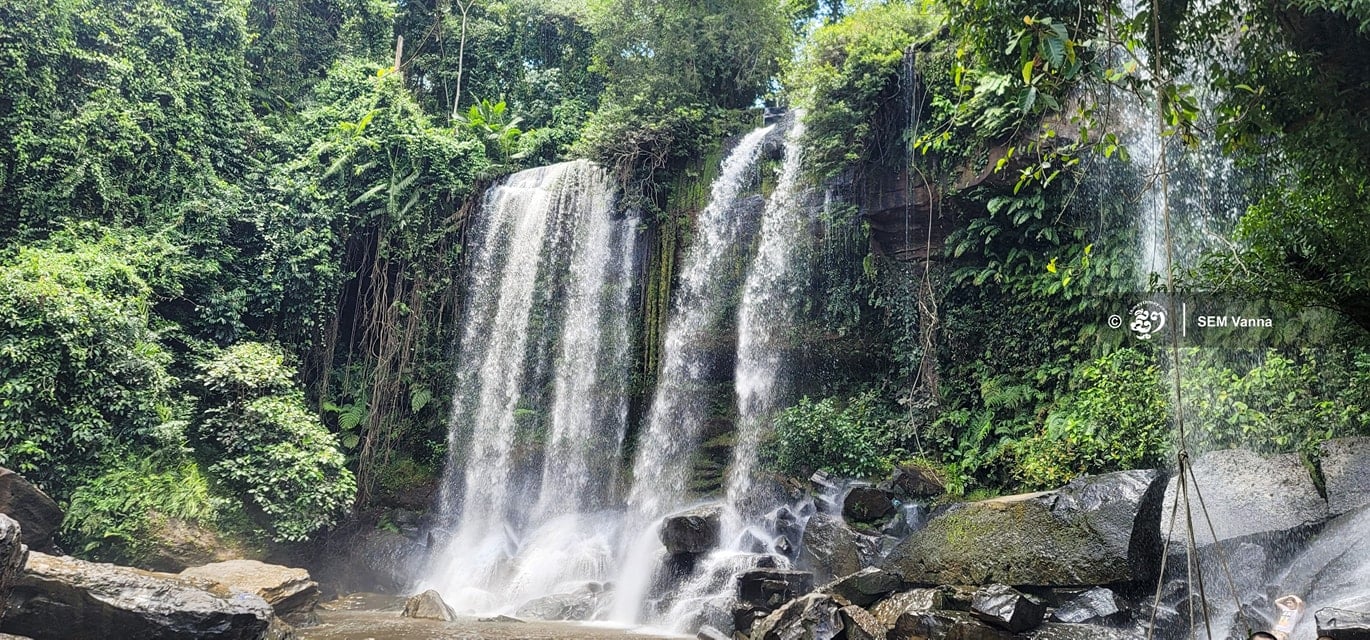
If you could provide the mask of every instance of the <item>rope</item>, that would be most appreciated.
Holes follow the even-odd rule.
[[[1233,593],[1237,605],[1236,613],[1239,623],[1243,614],[1240,598],[1226,560],[1226,554],[1213,526],[1211,517],[1202,499],[1188,453],[1189,447],[1184,417],[1179,334],[1173,326],[1169,332],[1172,363],[1172,382],[1176,426],[1179,443],[1177,454],[1178,472],[1176,501],[1173,508],[1177,509],[1180,501],[1184,500],[1186,527],[1187,580],[1192,589],[1197,579],[1198,592],[1205,631],[1209,640],[1214,640],[1212,624],[1202,566],[1199,561],[1192,506],[1189,495],[1189,485],[1192,480],[1200,508],[1214,541],[1214,546]],[[1173,231],[1169,199],[1169,173],[1166,142],[1162,136],[1158,158],[1159,193],[1165,243],[1166,269],[1166,302],[1168,317],[1177,318],[1175,304],[1176,290],[1174,278],[1175,266]],[[1160,45],[1161,41],[1159,0],[1151,0],[1153,80],[1157,81],[1158,90],[1162,72]],[[1165,557],[1162,561],[1162,575],[1159,579],[1148,638],[1152,637],[1164,579]],[[1158,92],[1156,100],[1157,121],[1163,129],[1166,121],[1163,102]],[[1191,639],[1197,628],[1192,604],[1189,609]],[[1174,525],[1174,511],[1165,546],[1167,552]]]

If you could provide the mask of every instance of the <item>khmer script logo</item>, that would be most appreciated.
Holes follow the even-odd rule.
[[[1131,318],[1129,328],[1138,339],[1147,340],[1161,331],[1167,325],[1167,314],[1165,308],[1155,301],[1143,301],[1133,307],[1129,313]]]

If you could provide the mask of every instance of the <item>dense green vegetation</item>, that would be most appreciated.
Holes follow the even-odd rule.
[[[1136,223],[1149,168],[1128,165],[1125,132],[1107,108],[1124,95],[1157,101],[1168,153],[1182,166],[1184,144],[1220,148],[1257,182],[1224,247],[1178,273],[1183,287],[1260,294],[1337,311],[1348,326],[1339,339],[1316,347],[1282,344],[1251,357],[1182,353],[1193,443],[1204,448],[1242,444],[1270,451],[1308,451],[1318,439],[1370,430],[1370,365],[1364,335],[1369,297],[1370,128],[1360,107],[1370,91],[1368,17],[1356,3],[1307,1],[1263,6],[1221,53],[1264,64],[1217,64],[1199,79],[1183,74],[1185,56],[1208,49],[1235,19],[1231,7],[1164,6],[1158,43],[1149,11],[1129,16],[1113,3],[962,0],[823,1],[329,0],[67,0],[0,4],[0,464],[22,471],[69,507],[67,541],[90,555],[138,563],[173,519],[261,545],[306,542],[356,512],[379,510],[434,481],[444,454],[465,226],[486,185],[514,170],[578,156],[609,166],[647,222],[639,396],[651,389],[676,262],[727,138],[757,124],[761,104],[804,108],[809,178],[841,195],[825,212],[806,322],[807,397],[780,413],[767,458],[782,473],[877,474],[910,457],[936,462],[954,491],[1050,486],[1082,473],[1168,463],[1175,446],[1166,349],[1132,344],[1102,326],[1106,300],[1138,289]],[[872,248],[864,192],[896,179],[927,202],[908,211],[947,221],[945,237],[927,238],[928,266]]]

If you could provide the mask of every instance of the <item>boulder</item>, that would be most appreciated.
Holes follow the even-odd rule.
[[[1370,613],[1343,610],[1334,608],[1322,608],[1315,613],[1315,617],[1318,635],[1333,640],[1370,640]]]
[[[755,624],[750,636],[750,640],[831,640],[838,637],[845,627],[838,610],[845,606],[829,595],[818,593],[810,593],[786,604]]]
[[[741,572],[737,577],[739,601],[767,611],[773,610],[786,602],[807,594],[813,590],[813,575],[807,572],[789,570],[757,568]]]
[[[222,534],[213,527],[152,512],[149,516],[150,524],[148,530],[150,551],[139,562],[139,567],[158,571],[176,573],[192,567],[244,558],[253,554],[242,543]]]
[[[1330,440],[1320,444],[1320,467],[1324,478],[1329,511],[1333,515],[1340,515],[1370,503],[1370,438],[1361,437]]]
[[[934,588],[920,588],[895,594],[876,604],[871,609],[871,613],[887,629],[893,628],[900,616],[906,613],[923,613],[944,608],[944,598],[942,590]]]
[[[721,631],[709,625],[705,625],[701,627],[696,635],[697,640],[732,640]]]
[[[887,640],[1010,640],[1014,637],[1008,632],[983,623],[968,613],[956,611],[934,611],[930,612],[912,612],[901,615],[895,626],[887,635]]]
[[[1115,624],[1127,621],[1131,614],[1126,604],[1111,590],[1100,586],[1086,591],[1058,607],[1051,615],[1051,620],[1062,623]]]
[[[998,584],[985,586],[978,590],[972,600],[971,612],[977,618],[990,624],[1014,633],[1021,633],[1039,626],[1043,621],[1047,607],[1039,600],[1005,585]]]
[[[232,592],[244,592],[259,595],[270,604],[278,617],[293,624],[311,624],[316,622],[315,610],[320,596],[317,584],[306,570],[264,563],[256,560],[232,560],[186,569],[180,573],[181,577],[207,580]]]
[[[247,593],[214,593],[176,576],[31,552],[23,573],[16,579],[9,601],[10,608],[0,625],[0,631],[28,636],[38,640],[101,640],[109,638],[137,638],[141,640],[260,640],[271,626],[273,615],[270,605],[258,595]]]
[[[582,590],[574,593],[553,594],[528,601],[519,607],[515,615],[525,619],[552,621],[582,621],[591,619],[599,607],[601,595]]]
[[[855,573],[868,564],[870,559],[876,555],[876,544],[874,540],[853,530],[839,517],[821,513],[811,516],[803,531],[800,559],[802,565],[813,571],[816,580],[826,582],[838,577]]]
[[[849,520],[857,522],[873,522],[882,520],[895,513],[896,507],[890,495],[883,490],[872,486],[855,486],[849,490],[843,500],[843,516]]]
[[[869,612],[860,606],[851,605],[840,608],[839,613],[844,629],[844,636],[846,640],[885,640],[887,628]]]
[[[412,588],[411,584],[424,570],[423,562],[430,550],[442,547],[441,535],[436,531],[422,541],[413,540],[399,533],[375,528],[364,523],[354,521],[333,532],[322,549],[308,566],[311,575],[319,582],[342,593],[371,592],[389,594],[402,594]]]
[[[937,497],[945,493],[944,483],[930,470],[914,465],[905,464],[897,467],[888,479],[880,483],[878,487],[896,496],[913,499]]]
[[[0,514],[7,515],[20,525],[23,533],[22,541],[30,550],[47,553],[54,551],[54,536],[59,529],[64,519],[64,515],[57,503],[35,486],[13,471],[5,468],[0,468]]]
[[[22,542],[22,533],[19,523],[4,514],[0,514],[0,619],[2,619],[6,609],[6,602],[11,588],[27,562],[28,550]]]
[[[430,589],[409,598],[406,602],[400,616],[418,619],[429,619],[449,622],[456,619],[455,611],[445,602],[437,591]]]
[[[1047,622],[1024,636],[1030,640],[1144,640],[1146,635],[1129,630],[1117,629],[1086,624],[1072,624]]]
[[[1146,470],[1080,477],[1058,490],[955,505],[930,519],[926,526],[901,542],[880,565],[901,574],[906,582],[917,584],[991,584],[1051,586],[1088,586],[1151,581],[1159,566],[1161,547],[1159,532],[1163,478],[1158,471]]]
[[[862,607],[870,606],[903,586],[903,581],[899,575],[876,567],[867,567],[857,572],[838,579],[822,587],[821,591],[843,598],[855,605]]]
[[[1308,470],[1298,454],[1263,456],[1243,448],[1209,452],[1191,461],[1193,477],[1188,493],[1195,519],[1194,526],[1196,539],[1201,546],[1214,541],[1200,509],[1200,494],[1220,541],[1257,535],[1278,536],[1295,533],[1326,521],[1329,516],[1328,504],[1319,493]],[[1165,492],[1163,508],[1167,521],[1160,524],[1168,528],[1169,515],[1178,491],[1177,478],[1171,478]],[[1183,524],[1184,511],[1182,506],[1174,531],[1162,531],[1169,535],[1172,545],[1185,545],[1188,537]]]
[[[717,506],[704,506],[666,517],[663,522],[659,531],[659,538],[671,555],[707,553],[718,546],[720,533],[721,508]]]

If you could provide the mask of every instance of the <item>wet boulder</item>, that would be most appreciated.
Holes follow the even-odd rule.
[[[717,547],[719,542],[721,517],[721,508],[717,506],[704,506],[666,517],[663,521],[659,533],[660,540],[671,555],[689,554],[694,555],[705,553]]]
[[[885,626],[869,612],[860,606],[851,605],[839,608],[839,614],[843,627],[845,640],[885,640],[887,630]]]
[[[696,635],[697,640],[731,640],[728,635],[716,628],[708,625],[704,625],[699,630]]]
[[[1320,466],[1324,479],[1329,510],[1332,515],[1340,515],[1370,503],[1370,438],[1361,437],[1330,440],[1320,445]]]
[[[1315,613],[1316,624],[1319,637],[1329,638],[1333,640],[1370,640],[1370,612],[1349,611],[1335,608],[1322,608]]]
[[[1145,634],[1140,634],[1136,631],[1112,628],[1087,624],[1073,624],[1049,622],[1022,636],[1031,640],[1145,640]]]
[[[923,613],[946,608],[944,596],[942,590],[934,588],[920,588],[895,594],[877,603],[871,609],[871,613],[886,628],[893,628],[900,616],[906,613]]]
[[[432,532],[423,539],[416,540],[399,533],[382,529],[360,522],[351,522],[330,534],[325,546],[309,566],[310,572],[319,582],[343,593],[369,592],[389,594],[403,594],[411,589],[416,576],[422,575],[425,561],[429,554],[444,547],[446,543],[439,531]]]
[[[53,538],[63,522],[64,514],[58,505],[42,491],[14,471],[0,467],[0,514],[7,515],[20,525],[22,532],[22,541],[30,550],[46,553],[54,551]]]
[[[266,634],[274,618],[270,605],[258,595],[243,592],[217,594],[176,576],[31,552],[24,570],[15,581],[8,601],[9,609],[0,626],[0,631],[27,636],[39,640],[101,640],[109,638],[137,638],[141,640],[172,640],[191,638],[203,640],[257,640]]]
[[[849,490],[843,500],[843,516],[853,522],[874,522],[884,520],[895,513],[896,507],[889,493],[876,487],[858,485]]]
[[[755,624],[750,635],[751,640],[831,640],[838,637],[844,628],[839,611],[844,605],[829,595],[818,593],[810,593],[786,604]]]
[[[868,565],[878,552],[877,541],[854,530],[839,517],[821,513],[811,516],[803,532],[800,559],[802,565],[811,570],[818,581],[830,581],[837,577],[851,574]]]
[[[843,598],[855,605],[863,607],[869,606],[902,587],[903,583],[901,576],[889,571],[875,567],[868,567],[823,586],[821,591]]]
[[[19,524],[5,514],[0,514],[0,619],[5,612],[7,598],[11,588],[26,564],[28,556],[28,549],[22,542],[22,532]]]
[[[1027,631],[1041,625],[1046,612],[1046,605],[1035,598],[1006,585],[997,584],[983,587],[976,592],[972,600],[971,612],[977,618],[994,626],[1016,633]]]
[[[186,569],[179,574],[184,578],[206,580],[231,592],[244,592],[259,595],[270,604],[278,617],[292,624],[311,624],[317,621],[314,611],[320,596],[318,585],[306,570],[264,563],[256,560],[232,560]]]
[[[449,622],[456,619],[455,611],[445,602],[437,591],[430,589],[409,598],[405,603],[401,616],[418,619],[429,619]]]
[[[957,640],[1010,640],[1014,637],[1007,631],[985,624],[969,613],[957,611],[931,611],[929,612],[911,612],[901,615],[893,628],[887,634],[887,640],[925,640],[934,639]]]
[[[1058,490],[955,505],[930,519],[925,527],[898,544],[880,566],[901,574],[907,582],[915,584],[991,584],[1051,586],[1092,586],[1153,580],[1161,551],[1159,526],[1164,479],[1158,471],[1144,470],[1080,477]]]
[[[530,600],[519,607],[515,616],[526,619],[550,621],[582,621],[592,619],[599,608],[601,597],[605,592],[597,593],[584,589],[572,593],[554,594]]]
[[[1051,620],[1056,622],[1078,624],[1117,624],[1127,621],[1130,617],[1130,611],[1125,602],[1113,591],[1101,586],[1088,590],[1069,600],[1057,608],[1051,615]]]
[[[1279,543],[1275,539],[1290,536],[1302,536],[1302,532],[1327,520],[1329,516],[1328,504],[1319,493],[1308,470],[1298,454],[1264,456],[1245,449],[1231,449],[1207,453],[1191,461],[1193,476],[1187,493],[1195,518],[1196,541],[1201,545],[1214,542],[1200,508],[1200,495],[1214,526],[1218,541],[1257,536]],[[1165,492],[1163,511],[1168,514],[1178,495],[1178,477],[1170,479]],[[1172,546],[1186,544],[1187,536],[1181,518],[1174,531],[1162,532],[1169,535]]]
[[[813,576],[810,572],[764,568],[758,568],[742,572],[737,577],[739,601],[767,610],[773,610],[786,602],[807,594],[813,590]]]
[[[945,493],[944,484],[930,470],[914,465],[905,464],[896,468],[889,478],[879,484],[879,488],[895,496],[914,499],[936,497]]]

